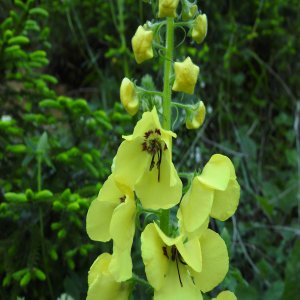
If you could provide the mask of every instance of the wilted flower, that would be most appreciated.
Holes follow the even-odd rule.
[[[171,155],[171,138],[177,135],[171,131],[165,130],[161,127],[155,106],[152,111],[144,113],[141,120],[136,124],[133,134],[128,136],[123,136],[124,140],[120,146],[114,161],[114,165],[113,172],[118,183],[127,185],[135,191],[144,208],[151,209],[167,209],[175,205],[180,201],[182,189],[182,184],[180,179],[172,162]]]
[[[139,100],[135,90],[135,87],[132,81],[125,77],[122,81],[120,88],[120,98],[123,105],[125,109],[129,114],[133,116],[134,115],[138,112],[139,106]]]
[[[153,56],[152,42],[153,40],[153,32],[150,30],[146,30],[143,26],[139,26],[135,34],[132,39],[132,46],[135,58],[137,63],[139,64],[145,61],[146,60],[151,59]]]
[[[195,86],[196,83],[198,78],[199,72],[199,67],[193,63],[189,56],[182,62],[175,62],[174,64],[175,76],[175,80],[173,85],[172,88],[173,91],[184,92],[189,94],[193,94]]]

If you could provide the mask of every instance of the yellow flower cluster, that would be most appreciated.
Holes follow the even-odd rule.
[[[147,223],[141,234],[141,253],[147,279],[154,290],[154,300],[202,300],[202,293],[209,292],[222,282],[228,271],[229,265],[228,251],[225,243],[219,234],[208,228],[210,217],[224,222],[235,213],[239,202],[240,189],[232,162],[228,157],[220,154],[213,155],[203,168],[202,172],[194,176],[185,194],[182,194],[182,183],[172,160],[172,140],[176,135],[165,122],[161,125],[157,109],[154,105],[152,110],[144,112],[141,118],[137,123],[131,135],[123,136],[123,140],[113,161],[112,173],[104,183],[97,198],[91,203],[86,220],[87,233],[92,240],[105,242],[113,240],[113,254],[103,253],[95,261],[89,270],[88,281],[89,286],[87,299],[124,300],[129,298],[134,280],[132,271],[133,267],[131,251],[136,230],[136,221],[140,220],[139,215],[147,210],[161,216],[164,212],[179,204],[170,235],[161,217],[159,222]],[[199,68],[188,56],[184,61],[174,63],[175,81],[163,85],[168,89],[166,95],[171,96],[171,86],[173,91],[193,94],[199,74]],[[153,58],[153,43],[155,28],[145,26],[139,26],[132,40],[132,47],[137,64]],[[181,0],[181,7],[191,31],[192,38],[198,43],[202,43],[207,31],[207,20],[205,14],[199,15],[197,6],[189,1]],[[136,87],[134,83],[125,77],[120,85],[120,96],[123,106],[130,115],[135,115],[140,108],[139,97],[145,89]],[[198,129],[204,121],[206,111],[203,101],[193,105],[174,104],[185,109],[187,114],[186,125],[187,129]],[[172,27],[179,0],[159,0],[159,17],[168,17],[167,24]],[[229,291],[222,291],[214,300],[236,300],[235,295]],[[167,68],[168,79],[173,78],[171,47]],[[159,95],[164,101],[165,92],[148,91],[149,94]]]

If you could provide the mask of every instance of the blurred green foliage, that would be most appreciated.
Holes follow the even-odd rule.
[[[91,200],[95,197],[110,171],[111,162],[123,134],[130,132],[133,123],[119,105],[119,84],[124,76],[139,78],[139,74],[150,73],[141,81],[143,85],[152,84],[151,75],[156,79],[162,60],[152,60],[142,65],[136,65],[131,52],[130,41],[137,27],[155,14],[155,1],[117,0],[110,1],[96,0],[39,0],[2,0],[0,6],[0,226],[0,299],[55,299],[65,293],[76,299],[85,299],[87,272],[96,255],[111,246],[90,242],[85,231],[85,216]],[[299,102],[300,72],[300,5],[298,0],[276,0],[218,1],[201,2],[201,7],[208,16],[210,33],[202,46],[180,44],[185,35],[181,29],[176,33],[177,57],[190,56],[201,68],[196,94],[206,103],[208,114],[204,127],[197,132],[184,130],[184,117],[179,117],[174,125],[179,138],[175,142],[174,160],[180,173],[201,168],[212,153],[217,152],[230,156],[234,160],[242,190],[240,207],[232,222],[210,224],[220,232],[227,243],[231,257],[231,269],[223,284],[224,288],[234,289],[239,299],[292,300],[299,295],[300,175],[300,106]],[[157,87],[161,89],[161,81],[156,80]]]

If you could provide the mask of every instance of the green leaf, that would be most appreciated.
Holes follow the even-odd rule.
[[[29,10],[29,12],[30,15],[39,15],[43,17],[47,17],[46,18],[49,16],[48,12],[44,9],[40,7],[36,7]]]
[[[23,144],[20,144],[16,145],[9,145],[6,147],[6,151],[17,154],[21,153],[25,153],[27,151],[27,147]]]
[[[27,286],[29,283],[31,279],[31,273],[29,272],[27,272],[22,278],[20,282],[20,286],[23,287]]]
[[[43,154],[47,151],[49,146],[48,143],[48,136],[46,132],[44,132],[41,136],[39,140],[37,145],[37,149],[36,149],[38,154]]]
[[[19,193],[7,192],[9,193],[5,193],[5,195],[4,195],[7,201],[12,202],[26,202],[27,200],[27,198],[25,194],[23,193]]]
[[[41,281],[45,281],[46,279],[46,274],[41,270],[37,268],[34,268],[33,270],[34,274],[36,277],[37,278]]]
[[[23,44],[27,44],[31,41],[25,36],[20,36],[22,35],[14,37],[13,37],[8,40],[8,44],[11,45],[18,45]]]

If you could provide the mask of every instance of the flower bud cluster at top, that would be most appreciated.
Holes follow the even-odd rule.
[[[199,74],[199,68],[189,56],[182,61],[173,63],[174,35],[176,28],[185,26],[189,29],[188,34],[194,42],[201,43],[207,34],[207,19],[205,14],[200,14],[196,3],[188,0],[158,0],[158,21],[154,23],[147,22],[144,26],[139,26],[131,41],[136,62],[140,64],[162,53],[164,61],[163,91],[147,90],[127,78],[123,78],[120,89],[120,99],[127,112],[132,116],[145,109],[131,135],[123,136],[123,140],[113,161],[112,172],[101,188],[98,196],[91,204],[87,214],[86,225],[87,233],[92,240],[105,242],[113,240],[113,254],[103,253],[97,258],[90,269],[88,277],[89,286],[87,299],[120,300],[129,299],[136,284],[152,286],[155,300],[190,300],[203,299],[202,294],[211,291],[224,279],[229,267],[229,259],[226,244],[218,233],[208,228],[211,217],[224,222],[236,212],[240,195],[240,187],[236,178],[234,166],[229,158],[221,154],[214,154],[198,174],[190,174],[192,179],[184,196],[182,182],[172,161],[172,139],[177,137],[171,129],[171,105],[185,110],[187,129],[198,129],[205,120],[205,107],[203,101],[190,105],[172,102],[172,91],[193,94]],[[141,254],[144,264],[147,281],[133,273],[132,247],[135,234],[141,241]],[[237,298],[231,291],[223,291],[214,300],[233,300]],[[160,100],[154,106],[144,102],[149,94],[154,95]],[[170,226],[170,208],[177,206],[176,222]],[[147,218],[139,218],[144,213],[153,215],[154,222],[147,222]],[[166,40],[162,43],[161,38],[164,34]]]

